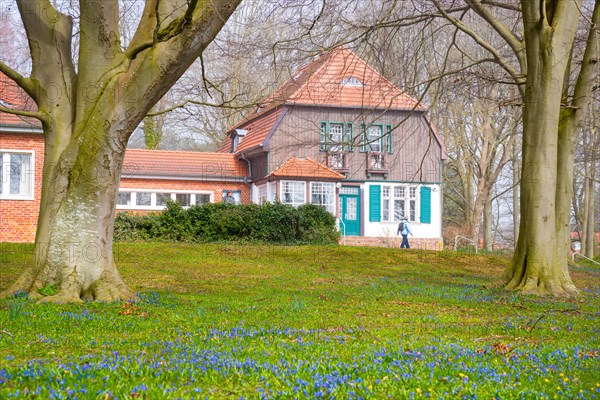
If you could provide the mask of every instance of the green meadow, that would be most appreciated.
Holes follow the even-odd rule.
[[[508,256],[340,246],[273,246],[226,244],[115,244],[115,256],[124,279],[139,296],[135,302],[109,304],[87,303],[76,305],[36,304],[21,293],[0,302],[0,399],[204,399],[307,398],[482,399],[600,398],[600,270],[592,265],[572,268],[571,274],[582,295],[577,300],[523,296],[500,289],[503,270],[510,261]],[[32,257],[31,245],[0,244],[0,290],[5,289]]]

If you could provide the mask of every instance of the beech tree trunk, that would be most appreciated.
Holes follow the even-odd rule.
[[[55,284],[58,292],[41,300],[56,302],[75,302],[87,300],[111,301],[129,299],[134,295],[126,286],[117,270],[112,251],[113,232],[116,198],[125,151],[129,137],[150,109],[169,89],[214,38],[241,0],[217,0],[210,2],[195,0],[147,0],[136,33],[126,49],[122,49],[119,37],[119,0],[80,1],[80,37],[77,73],[74,67],[71,44],[73,26],[71,18],[57,11],[48,0],[18,0],[19,9],[28,37],[32,60],[31,78],[24,77],[0,61],[0,68],[32,97],[38,106],[38,112],[20,112],[2,107],[1,111],[40,118],[44,129],[45,145],[41,204],[36,235],[35,261],[4,294],[24,291],[39,298],[38,289]]]
[[[520,213],[519,198],[519,192],[516,186],[515,187],[512,192],[513,219],[513,235],[515,247],[516,247],[517,239],[519,235]],[[514,142],[512,148],[512,155],[513,185],[518,185],[520,181],[520,169],[519,164],[518,151],[516,142]]]
[[[483,233],[484,249],[489,252],[493,251],[493,218],[492,197],[490,192],[486,201],[484,209]]]
[[[585,177],[584,182],[584,202],[583,225],[583,232],[582,253],[589,258],[593,258],[595,250],[595,222],[594,218],[595,214],[595,185],[594,181],[596,165],[595,167],[596,160],[590,161],[590,167],[587,172],[588,176]]]
[[[522,171],[521,184],[521,218],[519,236],[512,265],[507,274],[507,289],[517,289],[534,294],[574,295],[578,293],[569,275],[567,262],[570,239],[570,210],[572,195],[573,161],[575,137],[589,104],[595,65],[598,61],[598,35],[591,26],[583,63],[572,98],[572,107],[562,108],[566,99],[565,78],[581,8],[581,1],[573,1],[563,4],[523,0],[522,5],[524,21],[527,61],[527,76],[525,93]],[[599,20],[600,8],[596,2],[593,20],[596,25]]]

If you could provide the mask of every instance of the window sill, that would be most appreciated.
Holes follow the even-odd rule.
[[[21,201],[31,201],[35,200],[34,196],[30,196],[26,197],[0,197],[0,201],[3,200],[14,201],[12,200]]]

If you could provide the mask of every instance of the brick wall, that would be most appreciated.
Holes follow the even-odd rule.
[[[0,150],[23,150],[35,152],[34,167],[34,200],[16,200],[0,199],[0,242],[34,242],[41,197],[42,171],[44,156],[43,134],[29,134],[0,132]],[[214,201],[221,201],[223,190],[240,191],[243,204],[250,203],[250,189],[247,184],[240,182],[224,182],[214,181],[210,182],[196,181],[167,180],[151,179],[136,179],[124,178],[121,182],[121,188],[143,189],[178,190],[191,190],[212,191]],[[148,213],[143,211],[134,211],[140,213]]]
[[[402,237],[371,237],[347,236],[340,240],[340,244],[351,246],[372,246],[383,247],[400,248]],[[441,238],[437,239],[427,238],[417,238],[409,237],[409,242],[411,249],[428,250],[443,250],[443,242]]]
[[[0,199],[0,242],[34,242],[41,197],[42,173],[42,169],[44,157],[44,143],[42,134],[33,134],[0,132],[0,150],[20,150],[35,151],[35,155],[34,164],[35,168],[34,175],[34,200],[14,200]]]

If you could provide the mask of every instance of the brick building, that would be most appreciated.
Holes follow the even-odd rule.
[[[162,210],[168,198],[185,206],[222,201],[224,193],[231,191],[237,203],[259,203],[277,201],[295,206],[306,203],[321,205],[338,218],[340,229],[349,244],[389,244],[396,241],[396,228],[401,217],[406,217],[411,223],[414,234],[413,244],[423,248],[439,248],[441,241],[441,169],[446,155],[442,139],[427,116],[427,108],[403,92],[344,46],[324,54],[300,70],[229,131],[218,153],[127,149],[125,156],[116,207],[117,211],[144,213]],[[41,190],[44,145],[42,128],[37,121],[0,112],[0,164],[2,168],[2,185],[0,189],[0,241],[29,242],[34,240]],[[9,79],[0,74],[0,101],[3,106],[21,109],[35,109],[30,99]]]

